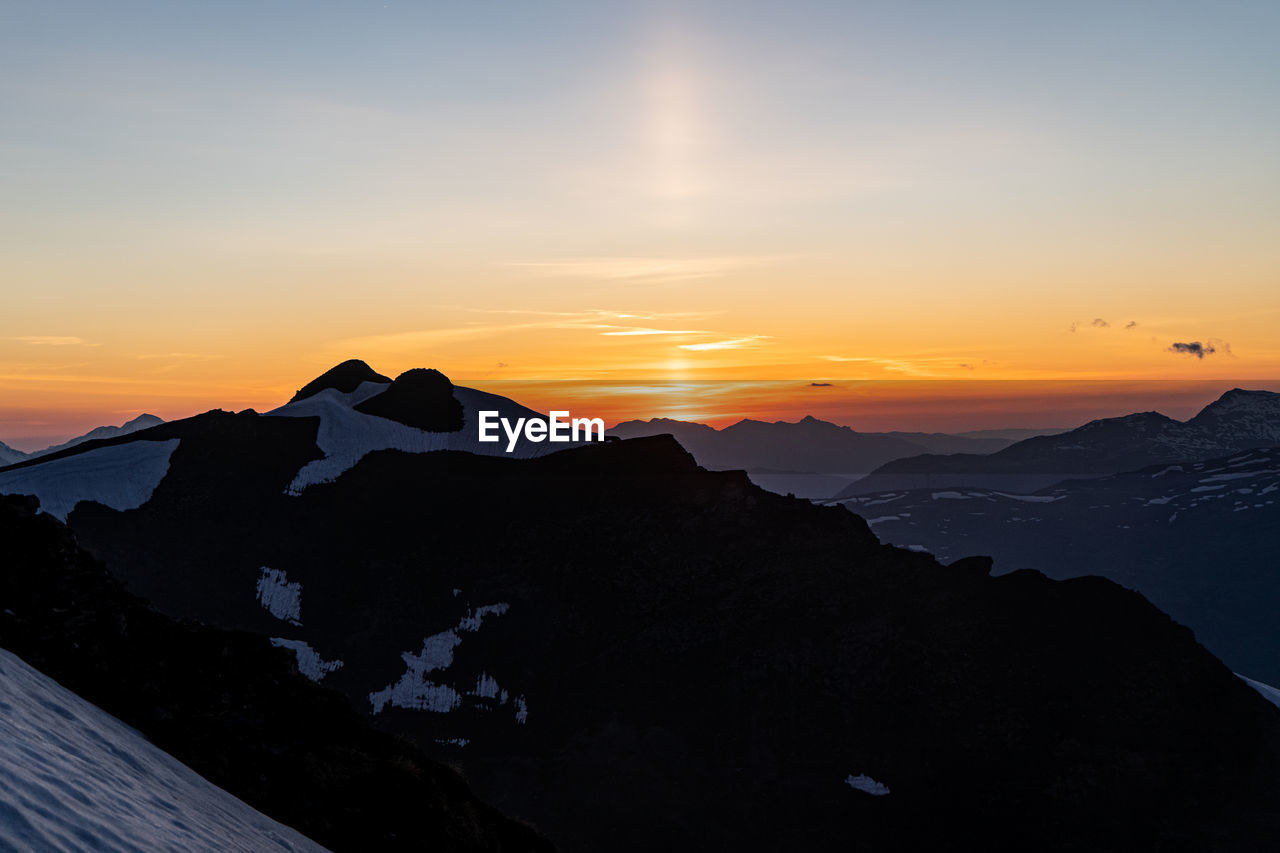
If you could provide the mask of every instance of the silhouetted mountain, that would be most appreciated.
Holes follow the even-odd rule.
[[[969,487],[1031,492],[1068,478],[1102,476],[1155,464],[1200,460],[1251,448],[1274,445],[1280,432],[1280,394],[1263,391],[1246,392],[1238,389],[1228,392],[1189,421],[1181,422],[1152,411],[1098,420],[1059,435],[1032,437],[986,457],[968,454],[918,456],[893,460],[845,488],[836,499],[896,490]]]
[[[46,514],[36,515],[36,503],[29,498],[0,498],[0,539],[5,545],[0,584],[0,644],[66,687],[142,732],[147,738],[226,791],[335,850],[549,851],[552,847],[527,828],[506,819],[477,800],[457,773],[427,759],[403,741],[370,729],[339,696],[297,674],[294,653],[275,647],[263,636],[177,623],[149,609],[77,546],[67,529]]]
[[[164,423],[164,420],[154,415],[144,413],[120,426],[100,426],[80,436],[71,439],[66,442],[48,447],[31,453],[27,458],[33,458],[50,455],[79,445],[90,441],[107,439],[130,434]]]
[[[392,384],[390,378],[376,372],[364,361],[357,359],[351,359],[332,368],[305,385],[291,398],[290,403],[298,402],[327,389],[333,389],[342,394],[347,394],[356,390],[362,383],[369,382],[383,384]]]
[[[330,388],[270,415],[210,413],[60,459],[0,471],[0,491],[24,484],[53,498],[81,542],[165,613],[257,633],[296,653],[300,669],[343,693],[375,723],[460,766],[480,796],[507,812],[530,820],[571,851],[1016,849],[1059,850],[1264,849],[1280,842],[1280,713],[1140,596],[1096,577],[1055,583],[1032,571],[992,578],[979,558],[944,566],[928,555],[881,545],[857,515],[759,490],[739,472],[706,472],[669,437],[640,438],[549,452],[542,444],[509,455],[475,443],[467,389],[453,389],[465,412],[462,433],[378,433],[400,425],[354,410],[371,393],[366,382],[347,395]],[[117,457],[130,459],[138,491],[111,494],[99,474]],[[116,504],[83,500],[92,492]]]
[[[1103,478],[1065,481],[1030,495],[975,489],[901,491],[858,496],[843,501],[846,507],[868,517],[875,533],[899,545],[925,548],[945,559],[975,552],[993,555],[998,573],[1031,565],[1058,579],[1097,573],[1138,591],[1197,633],[1197,638],[1235,670],[1270,683],[1280,683],[1280,576],[1274,569],[1280,562],[1280,447],[1253,450],[1208,461],[1155,466]]]
[[[10,447],[2,442],[0,442],[0,467],[10,465],[26,459],[28,454]]]
[[[837,494],[850,479],[866,473],[890,460],[934,450],[964,450],[981,453],[1008,446],[1010,442],[997,439],[968,439],[942,434],[916,433],[860,433],[849,428],[808,416],[795,423],[780,421],[770,423],[747,419],[719,430],[703,424],[658,418],[647,421],[626,421],[608,431],[622,439],[671,433],[693,455],[699,464],[713,470],[746,470],[756,484],[780,493],[792,492],[802,497],[823,498]]]
[[[357,411],[386,418],[418,429],[433,432],[456,432],[463,428],[463,406],[453,397],[453,384],[437,370],[413,369],[399,375],[386,390],[354,406]]]
[[[920,447],[929,453],[962,453],[985,454],[996,452],[1013,444],[1015,440],[994,436],[969,436],[940,433],[931,433],[892,431],[882,435],[903,440]]]
[[[1005,441],[1010,444],[1036,436],[1061,434],[1069,431],[1070,427],[1059,427],[1057,428],[1000,428],[965,431],[955,434],[961,437],[980,439],[996,439]]]

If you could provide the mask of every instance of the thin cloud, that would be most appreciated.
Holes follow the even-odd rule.
[[[808,387],[834,387],[833,383],[825,382],[811,382]]]
[[[1103,318],[1098,317],[1087,323],[1078,321],[1074,321],[1069,325],[1068,332],[1075,333],[1081,329],[1091,328],[1104,329],[1108,328],[1112,325]]]
[[[694,351],[711,351],[747,348],[758,345],[759,341],[765,340],[769,336],[756,335],[746,337],[712,342],[678,345],[683,349]]]
[[[665,283],[722,277],[732,272],[777,261],[777,256],[668,257],[585,257],[548,260],[511,262],[506,265],[527,270],[540,277],[570,277],[622,283]]]
[[[155,360],[159,359],[176,360],[210,360],[223,358],[224,356],[220,354],[202,354],[183,352],[172,352],[168,353],[159,353],[143,354],[136,356],[140,360]]]
[[[1138,325],[1137,321],[1129,321],[1124,327],[1125,330],[1136,328]]]
[[[71,336],[15,336],[7,339],[31,345],[44,346],[98,346],[99,344],[88,342],[79,337]]]
[[[641,336],[664,335],[702,335],[710,333],[703,330],[676,330],[644,328],[637,327],[623,330],[602,332],[604,336]]]

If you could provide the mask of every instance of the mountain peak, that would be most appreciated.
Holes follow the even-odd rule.
[[[331,387],[342,393],[349,393],[365,382],[375,382],[385,384],[392,384],[390,378],[376,372],[365,361],[358,359],[350,359],[335,366],[308,383],[293,396],[289,402],[296,402],[312,396]]]
[[[135,418],[124,423],[121,428],[132,431],[136,431],[159,425],[165,422],[162,418],[148,413],[143,413]]]
[[[1191,426],[1207,431],[1218,437],[1227,436],[1250,445],[1269,444],[1280,441],[1280,393],[1263,390],[1251,390],[1233,388],[1208,405],[1187,423]]]
[[[356,411],[386,418],[415,428],[433,432],[455,432],[462,429],[464,420],[463,406],[454,398],[452,382],[440,371],[433,369],[415,368],[400,374],[386,390],[366,400],[355,407]]]

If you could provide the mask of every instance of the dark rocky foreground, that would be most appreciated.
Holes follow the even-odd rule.
[[[175,622],[123,590],[101,565],[77,546],[67,528],[47,515],[38,515],[34,500],[0,496],[0,645],[133,727],[204,776],[265,813],[335,850],[552,851],[554,847],[526,826],[505,818],[476,798],[456,771],[428,759],[406,741],[371,729],[342,697],[299,676],[291,654],[257,635]]]
[[[1138,595],[1095,577],[1055,583],[1032,571],[992,578],[981,559],[944,567],[930,556],[883,546],[853,514],[763,492],[739,473],[703,471],[669,438],[613,442],[526,461],[451,453],[374,452],[337,480],[288,497],[283,488],[316,446],[297,437],[316,423],[242,415],[205,415],[186,424],[169,473],[145,507],[123,513],[84,503],[68,519],[80,538],[120,577],[167,612],[310,644],[322,659],[345,662],[323,680],[382,726],[461,766],[480,795],[507,812],[530,820],[567,850],[843,850],[847,849],[1256,850],[1280,844],[1280,715],[1178,626]],[[253,596],[264,565],[301,584],[301,626],[273,618]],[[891,792],[877,797],[845,783],[864,774]]]

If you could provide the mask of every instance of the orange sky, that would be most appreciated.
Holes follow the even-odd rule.
[[[207,7],[122,3],[59,14],[58,3],[22,5],[0,33],[0,114],[7,118],[0,144],[0,440],[29,448],[148,410],[170,419],[215,407],[269,409],[333,363],[359,356],[386,374],[432,365],[464,384],[497,388],[512,380],[665,383],[699,380],[784,380],[803,390],[814,380],[1215,380],[1197,391],[1280,380],[1280,127],[1275,4],[1246,4],[1229,16],[1208,7],[1163,9],[1159,39],[1138,6],[1049,4],[771,3],[562,3],[501,28],[477,6],[315,3],[306,16],[231,0]],[[774,402],[745,396],[679,403],[681,411],[794,417],[820,404],[806,391],[785,392]],[[607,395],[581,403],[605,415],[649,414],[651,395]],[[1014,418],[1031,385],[1008,384],[981,427]],[[830,404],[814,412],[855,424],[873,416],[867,405]],[[943,385],[905,385],[937,409]],[[913,422],[945,421],[955,402],[934,413],[900,411]],[[549,407],[555,395],[529,388],[528,403]]]

